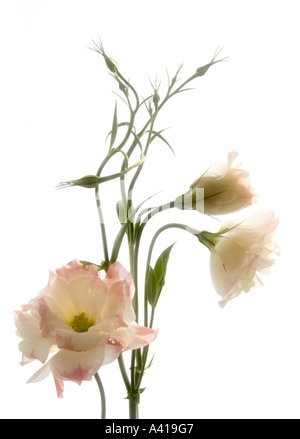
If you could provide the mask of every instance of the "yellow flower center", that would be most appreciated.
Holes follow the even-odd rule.
[[[86,316],[84,312],[80,313],[82,314],[76,315],[75,315],[73,319],[69,324],[73,329],[75,331],[80,333],[85,332],[87,332],[90,327],[94,325],[94,321]]]

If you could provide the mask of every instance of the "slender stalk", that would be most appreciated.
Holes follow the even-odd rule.
[[[183,224],[177,223],[171,223],[161,227],[161,228],[157,230],[152,239],[149,247],[147,260],[146,265],[146,269],[145,282],[147,278],[147,274],[148,266],[150,265],[153,249],[156,241],[159,235],[164,231],[171,228],[178,228],[191,233],[195,235],[199,233],[199,231],[188,226]],[[148,327],[148,310],[147,297],[145,297],[145,320],[144,325]],[[154,315],[154,310],[152,308],[151,322],[151,326],[149,327],[152,327]],[[145,293],[146,291],[146,285],[145,287]]]
[[[141,138],[141,137],[150,123],[150,127],[147,141],[146,146],[144,152],[145,157],[151,142],[151,138],[155,120],[159,112],[168,100],[175,95],[181,91],[184,86],[197,77],[198,75],[194,74],[180,85],[175,91],[171,93],[172,86],[170,86],[165,97],[161,103],[156,109],[155,113],[151,116],[143,128],[137,136],[137,138]],[[129,203],[131,206],[132,194],[134,186],[143,167],[144,163],[142,163],[138,168],[134,176],[131,181],[128,192]],[[130,150],[130,155],[132,152]],[[129,155],[129,150],[128,153]]]
[[[129,401],[129,418],[132,419],[138,419],[139,417],[138,407],[138,403],[137,403],[131,399]]]
[[[130,183],[128,191],[128,196],[129,202],[131,201],[132,197],[132,193],[134,186],[143,167],[144,163],[140,164],[142,165],[139,165],[135,174]],[[147,142],[145,147],[144,154],[146,156],[148,150],[151,142],[151,139],[153,128],[157,113],[155,113],[153,117],[151,119],[151,123],[148,136]]]
[[[198,235],[199,231],[186,225],[178,223],[171,223],[161,227],[154,235],[152,239],[149,247],[147,260],[146,267],[146,271],[149,265],[150,264],[154,246],[157,239],[160,234],[164,231],[171,228],[176,228],[181,229],[190,233],[194,235]],[[148,354],[149,346],[146,346],[143,350],[141,372],[137,381],[135,389],[138,390],[141,384],[141,383],[146,365],[147,358]],[[148,326],[148,306],[146,294],[146,287],[145,285],[144,314],[144,326]],[[149,326],[151,329],[153,325],[154,317],[155,307],[152,307],[152,310],[150,318],[150,322]],[[147,271],[146,272],[145,280],[147,277]]]
[[[130,393],[131,387],[131,386],[126,370],[123,357],[122,354],[120,356],[119,354],[118,361],[121,373],[122,376],[128,393]]]
[[[95,190],[96,201],[98,214],[99,215],[100,227],[102,238],[102,243],[104,255],[105,262],[107,263],[109,260],[108,248],[107,241],[105,225],[103,213],[99,194],[99,190],[98,186]]]
[[[107,241],[105,225],[103,213],[101,205],[99,190],[99,189],[98,185],[95,189],[95,194],[98,214],[99,216],[101,233],[102,237],[102,243],[105,261],[106,262],[110,261],[109,260]],[[99,167],[96,174],[99,178],[103,170],[108,161],[119,151],[113,150],[107,155]],[[124,160],[125,166],[129,163],[127,162],[126,161],[126,156]]]
[[[104,389],[102,382],[98,373],[97,371],[96,374],[94,376],[98,386],[100,394],[101,400],[101,419],[106,419],[106,401]]]

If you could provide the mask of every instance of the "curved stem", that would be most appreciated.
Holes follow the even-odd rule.
[[[178,223],[170,223],[163,226],[157,230],[152,239],[149,248],[147,263],[147,267],[150,262],[154,245],[159,235],[164,231],[171,228],[176,228],[181,229],[190,233],[194,235],[198,235],[200,233],[199,230],[193,228],[184,224]]]
[[[102,178],[102,181],[109,180],[113,178],[121,177],[135,167],[140,165],[143,161],[143,157],[139,162],[132,166],[128,168],[128,158],[125,153],[119,150],[112,150],[106,157],[101,164],[97,171],[96,176],[100,178],[101,173],[107,163],[116,153],[121,152],[125,157],[123,163],[127,168],[120,173],[114,174],[110,176]],[[95,193],[98,213],[99,215],[100,225],[102,238],[102,242],[105,260],[106,264],[109,260],[107,241],[106,232],[104,218],[102,209],[101,204],[99,192],[99,185],[95,189]]]
[[[134,93],[136,100],[136,107],[133,113],[136,113],[139,107],[139,98],[137,93],[135,89],[130,83],[131,82],[127,81],[119,71],[117,71],[117,76],[121,78],[132,91]]]
[[[195,79],[196,75],[194,74],[180,85],[175,91],[171,93],[171,87],[170,85],[165,97],[161,103],[156,109],[155,113],[151,116],[143,128],[137,136],[139,139],[145,131],[149,124],[151,125],[149,131],[147,142],[144,153],[145,157],[146,156],[148,149],[150,145],[151,141],[152,132],[155,120],[159,112],[168,100],[176,94],[180,92],[183,87],[188,83],[194,79]],[[134,186],[143,167],[144,163],[142,163],[138,168],[130,184],[128,195],[129,203],[132,198],[132,193]]]
[[[98,373],[97,371],[96,374],[94,376],[98,386],[101,398],[101,419],[106,419],[106,401],[105,394],[102,382]]]
[[[154,235],[151,241],[149,248],[146,266],[148,271],[148,267],[151,261],[154,246],[157,239],[160,234],[164,231],[171,228],[178,228],[188,232],[194,235],[198,235],[200,232],[197,230],[186,225],[178,223],[171,223],[161,227]],[[142,361],[142,365],[141,372],[137,381],[136,390],[140,387],[146,365],[147,357],[148,355],[149,345],[143,349]],[[144,326],[148,327],[148,304],[146,294],[146,286],[145,289],[144,307],[145,305],[144,314]],[[152,328],[153,324],[155,307],[152,307],[152,311],[151,314],[149,327]],[[146,270],[145,281],[147,278],[147,272]]]

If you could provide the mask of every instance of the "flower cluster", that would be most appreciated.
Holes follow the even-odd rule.
[[[212,281],[216,291],[223,298],[219,305],[224,306],[229,300],[239,295],[242,291],[248,292],[252,287],[263,284],[257,273],[268,274],[268,269],[275,261],[276,257],[279,253],[279,248],[275,239],[275,232],[278,225],[278,220],[275,216],[274,212],[257,208],[250,216],[241,222],[237,220],[230,220],[223,224],[217,234],[206,231],[196,234],[200,242],[208,247],[211,252],[210,266]],[[180,209],[194,209],[206,214],[215,216],[232,213],[248,207],[257,202],[257,196],[251,184],[249,175],[240,164],[235,167],[231,165],[238,154],[232,150],[228,155],[228,162],[215,164],[191,185],[190,190],[175,200],[175,206]],[[198,208],[203,205],[203,210]],[[204,199],[199,199],[199,195]]]
[[[59,398],[63,396],[64,381],[69,380],[79,384],[95,376],[100,392],[102,404],[102,417],[105,417],[105,394],[98,370],[104,365],[118,359],[121,374],[126,386],[130,418],[137,418],[141,394],[145,389],[141,385],[145,370],[153,363],[147,364],[149,345],[156,337],[157,332],[153,329],[154,316],[165,282],[168,263],[173,244],[165,249],[153,264],[152,255],[154,246],[159,235],[168,228],[179,228],[191,233],[210,250],[210,267],[213,286],[222,299],[219,305],[223,306],[231,299],[261,283],[260,274],[266,274],[279,252],[275,237],[278,220],[273,212],[265,209],[258,209],[243,221],[231,219],[223,224],[218,232],[195,230],[185,224],[173,223],[164,225],[155,232],[148,248],[143,291],[143,326],[139,325],[140,298],[139,265],[141,261],[139,250],[144,230],[152,217],[167,209],[193,210],[211,216],[230,214],[255,204],[257,199],[248,174],[240,165],[233,165],[238,154],[234,151],[229,153],[227,162],[213,165],[190,185],[187,191],[164,205],[140,209],[142,205],[151,198],[151,194],[136,207],[133,198],[134,189],[147,158],[148,151],[154,141],[161,141],[172,149],[169,143],[155,125],[159,112],[170,99],[187,90],[186,85],[198,78],[202,78],[213,65],[219,63],[217,50],[210,63],[196,69],[194,74],[178,85],[181,65],[172,79],[168,76],[168,85],[165,95],[158,91],[160,86],[151,84],[153,90],[151,95],[141,101],[139,95],[131,83],[121,74],[118,64],[106,54],[101,43],[95,45],[94,50],[102,55],[110,74],[117,83],[119,95],[128,108],[129,117],[120,122],[116,103],[110,133],[110,142],[108,152],[96,172],[77,179],[60,183],[57,188],[80,187],[89,190],[94,189],[102,236],[103,258],[100,265],[94,263],[75,260],[50,274],[48,285],[15,315],[18,336],[22,339],[18,346],[22,354],[22,365],[38,359],[43,365],[27,382],[38,382],[52,373]],[[120,194],[116,199],[117,214],[121,223],[110,253],[106,235],[106,229],[100,196],[104,185],[114,179],[120,179]],[[121,169],[109,175],[102,175],[105,166],[117,154],[123,158]],[[118,261],[119,252],[126,236],[129,253],[130,274]],[[121,354],[126,351],[131,351],[130,373],[128,373]],[[146,111],[147,119],[139,130],[136,116],[141,110]],[[137,150],[141,160],[130,163]],[[124,180],[134,173],[129,182]]]

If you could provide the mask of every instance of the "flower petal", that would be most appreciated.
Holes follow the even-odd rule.
[[[123,346],[124,350],[132,350],[140,348],[145,346],[152,342],[157,336],[157,332],[153,329],[137,325],[136,323],[132,323],[131,325],[126,328],[119,328],[112,333],[111,335]]]
[[[56,355],[54,355],[50,361],[51,363],[51,369],[55,377],[60,379],[73,381],[80,385],[83,380],[91,380],[94,375],[103,364],[107,364],[115,360],[120,355],[122,348],[118,345],[104,345],[87,351],[79,352],[69,351],[64,349],[59,351]]]
[[[62,329],[56,331],[56,338],[57,346],[61,349],[65,349],[78,352],[83,351],[87,351],[94,348],[102,345],[106,343],[109,336],[102,331],[90,331],[80,333],[76,332],[71,329],[68,330]]]
[[[55,343],[55,339],[51,338],[45,339],[41,333],[39,320],[34,317],[30,314],[23,312],[19,311],[15,311],[14,314],[15,318],[15,322],[18,329],[18,335],[24,339],[19,343],[19,349],[25,356],[22,361],[22,365],[28,363],[28,359],[37,359],[43,363],[45,362],[48,356],[49,352],[51,348]]]

